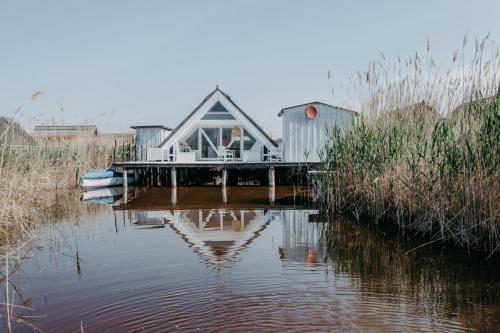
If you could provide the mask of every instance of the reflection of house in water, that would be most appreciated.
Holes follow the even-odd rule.
[[[274,219],[281,222],[283,230],[283,245],[279,248],[280,259],[287,261],[304,262],[308,261],[312,263],[321,262],[321,252],[319,248],[320,227],[317,223],[311,222],[311,218],[317,214],[317,210],[308,209],[296,210],[242,209],[218,208],[211,209],[170,210],[156,211],[135,211],[135,225],[148,226],[169,226],[204,260],[208,263],[218,265],[233,261],[241,251],[247,248]]]
[[[161,211],[135,211],[134,213],[135,217],[135,221],[133,223],[134,225],[149,226],[164,226],[168,221],[168,217],[167,217],[165,212]]]
[[[281,259],[286,261],[305,262],[315,263],[322,262],[322,252],[320,248],[321,224],[312,222],[318,214],[318,210],[283,210],[282,215],[283,241],[283,246],[279,250]]]
[[[222,262],[229,262],[233,260],[241,250],[245,249],[267,226],[280,213],[272,210],[256,209],[239,210],[235,209],[199,209],[193,210],[175,211],[171,219],[169,224],[176,233],[180,235],[190,246],[198,254],[205,260],[211,263]]]

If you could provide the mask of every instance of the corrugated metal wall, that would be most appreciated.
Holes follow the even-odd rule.
[[[283,117],[283,160],[287,162],[316,162],[320,161],[320,155],[327,141],[326,129],[331,130],[335,126],[343,130],[352,124],[352,118],[356,113],[325,105],[313,103],[318,112],[316,118],[311,120],[305,114],[306,106],[300,106],[285,110]]]
[[[170,131],[163,128],[149,127],[147,128],[136,128],[136,157],[137,161],[142,161],[146,160],[146,149],[152,147],[156,148],[168,135]]]

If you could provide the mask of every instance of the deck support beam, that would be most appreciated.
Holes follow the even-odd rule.
[[[177,174],[176,169],[177,168],[173,167],[171,169],[171,187],[176,187],[177,185]]]

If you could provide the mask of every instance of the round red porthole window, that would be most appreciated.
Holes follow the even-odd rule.
[[[309,118],[311,120],[315,118],[317,115],[317,111],[316,107],[312,105],[308,105],[305,110],[305,113],[308,119]]]

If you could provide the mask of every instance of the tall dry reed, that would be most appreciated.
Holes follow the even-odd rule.
[[[468,52],[466,36],[462,49],[454,53],[450,67],[446,72],[431,59],[429,43],[424,57],[418,54],[390,65],[384,60],[373,62],[363,74],[359,73],[354,90],[359,93],[356,103],[362,112],[351,128],[341,133],[340,129],[328,129],[329,143],[324,151],[323,175],[320,182],[323,208],[330,214],[348,213],[358,217],[370,217],[377,221],[394,221],[400,226],[427,236],[430,242],[450,241],[462,246],[496,252],[500,245],[500,82],[499,77],[500,51],[492,45],[489,57],[488,37],[476,43],[470,61],[466,63]]]
[[[74,201],[79,199],[79,191],[75,190],[79,184],[79,180],[83,172],[93,168],[102,168],[110,165],[113,159],[123,155],[121,145],[116,146],[113,140],[94,137],[63,142],[55,142],[43,143],[36,145],[19,146],[8,144],[14,141],[8,138],[10,129],[8,127],[0,141],[0,191],[2,198],[0,205],[0,244],[7,242],[21,233],[26,234],[32,233],[32,226],[47,217],[62,214],[62,212],[70,213],[76,206]]]

